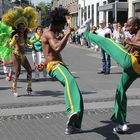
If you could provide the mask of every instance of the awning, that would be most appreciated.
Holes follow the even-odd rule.
[[[114,9],[115,7],[115,2],[114,2],[112,3],[111,3],[101,6],[98,7],[98,11],[110,11]],[[127,11],[128,9],[128,2],[116,2],[117,6],[117,11]]]

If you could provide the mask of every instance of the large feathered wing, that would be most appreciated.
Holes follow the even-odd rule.
[[[11,56],[12,48],[8,47],[9,46],[9,42],[12,32],[13,32],[12,27],[8,26],[5,24],[1,22],[0,23],[0,58],[4,61],[10,61],[11,60]]]

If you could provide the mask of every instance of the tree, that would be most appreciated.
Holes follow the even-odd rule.
[[[30,5],[30,1],[28,0],[21,0],[22,3],[28,5]]]
[[[41,11],[41,24],[44,28],[45,27],[49,26],[50,20],[49,16],[48,16],[51,9],[51,4],[49,3],[46,4],[45,2],[40,2],[37,6],[36,8],[38,8],[36,9]]]
[[[30,0],[11,0],[11,2],[17,5],[27,6],[30,5]]]

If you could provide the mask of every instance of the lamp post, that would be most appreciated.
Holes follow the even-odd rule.
[[[4,13],[4,0],[2,0],[2,4],[1,2],[2,6],[2,16]]]
[[[83,17],[82,15],[83,19],[82,17],[82,24],[86,19],[86,11],[85,4],[85,0],[81,0],[83,1],[83,12],[82,10]]]
[[[115,20],[116,22],[117,20],[117,6],[118,0],[115,0],[115,7],[114,5],[115,11],[114,10],[115,14],[114,12]]]
[[[21,6],[22,4],[22,0],[11,0],[11,3],[13,3]]]
[[[85,4],[85,0],[83,0],[84,7],[83,11],[84,17],[83,15],[84,18],[84,22],[86,19],[86,11]]]

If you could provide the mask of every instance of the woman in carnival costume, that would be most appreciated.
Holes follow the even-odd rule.
[[[12,48],[12,58],[14,73],[15,73],[13,78],[12,89],[13,94],[17,97],[18,96],[17,89],[17,81],[20,74],[21,69],[21,65],[26,69],[27,73],[27,92],[30,93],[32,92],[32,70],[28,60],[26,56],[24,51],[25,47],[29,44],[30,45],[34,43],[39,40],[39,38],[31,42],[27,37],[27,36],[29,29],[31,29],[37,27],[38,13],[34,8],[30,7],[22,8],[21,6],[17,6],[12,9],[11,9],[6,13],[4,14],[2,18],[2,22],[12,27],[14,31],[12,35],[12,37],[9,44],[10,48]]]
[[[130,34],[134,36],[131,38],[133,39],[129,40],[127,38],[125,47],[118,43],[110,39],[105,38],[98,35],[92,34],[87,31],[82,30],[84,33],[85,38],[89,38],[91,42],[92,42],[96,43],[99,47],[103,49],[123,68],[123,71],[121,79],[118,85],[118,87],[116,91],[116,95],[114,108],[114,112],[112,118],[111,116],[111,120],[118,124],[116,126],[113,130],[113,132],[122,133],[123,133],[127,132],[128,128],[126,124],[127,108],[127,99],[126,92],[131,85],[136,79],[140,77],[140,19],[136,17],[132,17],[127,20],[127,25],[126,30],[129,31]]]

